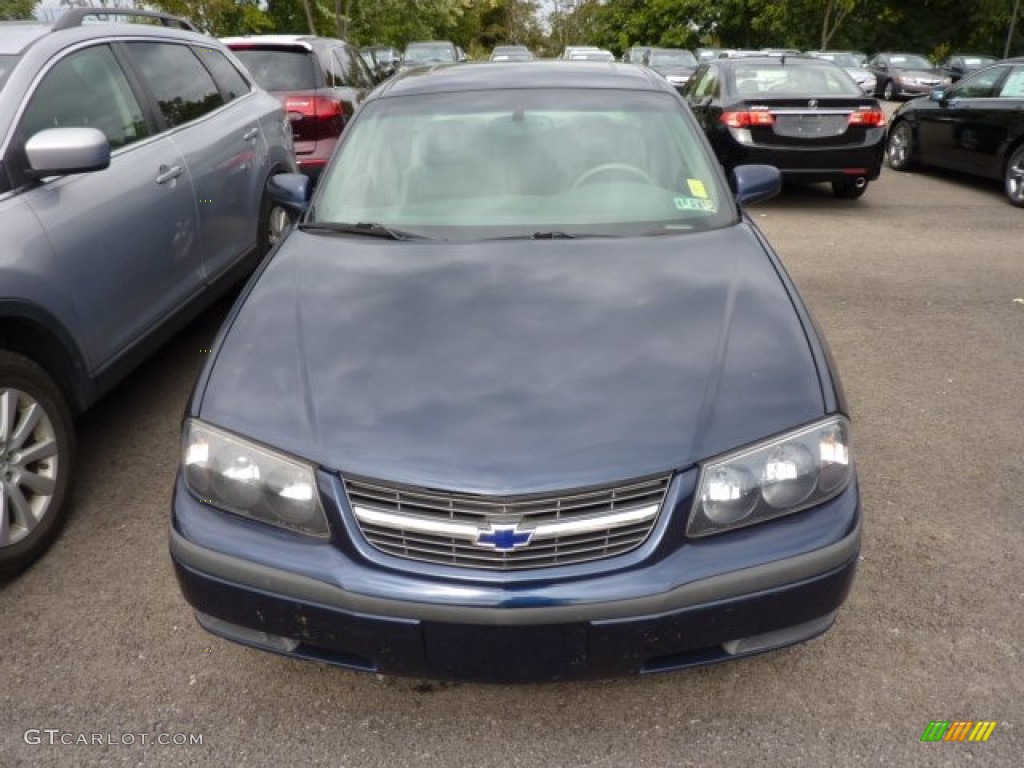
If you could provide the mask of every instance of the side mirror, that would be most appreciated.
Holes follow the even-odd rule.
[[[97,129],[89,127],[67,127],[45,129],[31,136],[24,145],[30,168],[30,175],[36,178],[53,175],[89,172],[107,168],[110,163],[110,147],[106,135]]]
[[[745,205],[770,199],[779,194],[782,187],[782,175],[778,168],[770,165],[754,164],[736,166],[732,172],[732,176],[736,199],[741,205]]]
[[[929,99],[932,101],[941,103],[947,101],[947,96],[946,92],[944,88],[935,88],[930,91],[929,95]]]
[[[272,201],[293,212],[299,214],[304,213],[308,207],[311,194],[311,189],[308,177],[299,173],[280,173],[271,177],[268,183],[268,191]]]

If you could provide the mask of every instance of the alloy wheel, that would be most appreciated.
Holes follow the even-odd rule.
[[[1014,206],[1024,207],[1024,145],[1016,149],[1007,163],[1005,174],[1005,188],[1008,199]]]
[[[905,122],[900,122],[892,127],[887,143],[886,154],[890,167],[896,170],[904,170],[909,167],[913,141],[911,127]]]
[[[13,388],[0,389],[0,492],[0,547],[11,546],[29,536],[43,520],[50,510],[56,492],[59,467],[58,444],[53,422],[41,404],[26,392]]]

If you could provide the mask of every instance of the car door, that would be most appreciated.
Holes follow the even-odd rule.
[[[996,81],[989,95],[975,99],[970,106],[969,120],[965,120],[965,130],[974,131],[969,141],[963,141],[964,165],[972,173],[993,178],[1002,178],[1006,152],[1010,143],[1024,131],[1024,65],[991,67],[1002,72],[1002,77]],[[989,69],[979,73],[979,77],[987,74]]]
[[[255,177],[258,165],[257,154],[263,151],[258,116],[243,106],[241,98],[228,101],[201,58],[212,62],[221,52],[172,41],[139,41],[124,43],[127,53],[153,97],[170,139],[179,150],[190,173],[195,193],[203,276],[210,283],[256,248],[257,222],[262,184]]]
[[[920,159],[925,163],[960,170],[972,170],[976,162],[973,156],[980,152],[991,153],[991,149],[985,149],[982,145],[991,143],[991,129],[983,125],[984,114],[992,111],[984,104],[991,101],[997,90],[997,85],[1006,75],[1008,67],[993,67],[963,79],[945,92],[944,97],[931,109],[920,110],[918,134]]]
[[[74,50],[56,61],[46,72],[27,99],[4,161],[16,185],[39,221],[52,247],[59,273],[73,304],[82,351],[92,372],[105,367],[169,315],[201,286],[201,265],[197,237],[195,197],[184,158],[167,136],[160,134],[112,48],[105,43]],[[107,136],[112,152],[109,168],[100,171],[55,177],[34,183],[26,172],[25,140],[46,127],[96,127]]]

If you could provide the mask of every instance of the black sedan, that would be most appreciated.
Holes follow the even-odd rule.
[[[992,56],[971,54],[958,54],[949,55],[940,65],[939,69],[954,83],[967,75],[996,63],[998,59]]]
[[[893,169],[905,171],[917,164],[941,167],[1003,181],[1007,197],[1013,205],[1024,207],[1024,57],[1004,61],[968,76],[947,89],[937,89],[926,99],[917,99],[904,104],[893,116],[887,142],[887,161]]]
[[[605,676],[657,672],[743,657],[807,640],[829,629],[851,586],[858,558],[861,511],[846,404],[826,347],[780,260],[742,207],[779,190],[779,171],[762,165],[735,168],[730,185],[678,94],[657,74],[635,65],[534,62],[436,68],[399,75],[378,88],[357,115],[311,200],[302,175],[274,176],[275,199],[304,210],[298,225],[268,258],[227,319],[188,407],[173,506],[171,550],[182,591],[208,631],[261,649],[381,673],[497,681]]]
[[[869,182],[878,177],[883,160],[886,117],[875,98],[866,95],[842,68],[814,57],[784,57],[721,59],[703,64],[682,92],[705,131],[722,165],[728,170],[744,163],[766,163],[778,167],[789,181],[830,182],[837,198],[856,198],[863,194]]]
[[[699,64],[693,53],[685,49],[661,48],[651,48],[643,55],[642,63],[660,74],[678,90],[682,89],[693,74]]]
[[[934,88],[949,85],[951,81],[950,77],[940,69],[933,66],[926,57],[911,53],[884,52],[876,55],[869,60],[866,66],[876,77],[875,94],[888,100],[925,95]]]

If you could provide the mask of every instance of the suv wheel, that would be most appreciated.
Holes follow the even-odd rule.
[[[289,212],[284,208],[273,203],[268,193],[264,192],[260,210],[258,237],[259,257],[264,257],[277,245],[287,232],[292,222]]]
[[[73,468],[74,439],[71,417],[61,392],[48,375],[37,365],[21,355],[0,350],[0,578],[12,576],[25,568],[41,555],[55,538],[66,518],[68,489]]]

